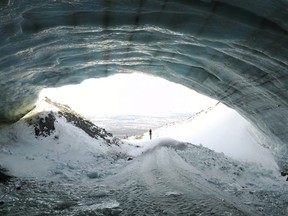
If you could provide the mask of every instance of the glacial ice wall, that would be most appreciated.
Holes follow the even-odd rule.
[[[270,140],[270,148],[276,152],[282,165],[288,164],[287,158],[288,150],[288,44],[288,0],[282,0],[120,0],[3,0],[0,4],[0,88],[1,92],[0,109],[0,125],[8,124],[16,120],[32,108],[41,89],[80,82],[88,78],[108,76],[117,73],[127,73],[138,72],[151,74],[182,84],[199,92],[221,101],[238,111],[257,126]]]

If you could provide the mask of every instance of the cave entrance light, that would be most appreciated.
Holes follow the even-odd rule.
[[[148,141],[148,131],[151,127],[154,130],[153,137],[169,137],[181,141],[204,146],[237,159],[243,159],[262,163],[268,166],[276,166],[273,158],[267,149],[264,149],[258,139],[260,135],[254,127],[234,110],[229,108],[215,100],[194,91],[182,85],[174,83],[158,77],[136,73],[131,74],[118,74],[104,78],[88,79],[77,85],[70,85],[57,88],[48,88],[41,91],[39,98],[39,104],[46,97],[56,102],[67,105],[77,112],[91,121],[96,125],[104,128],[115,136],[122,138],[135,135],[147,134]],[[173,124],[165,129],[166,124],[177,122],[179,124]],[[193,121],[186,120],[190,117],[194,118]],[[165,126],[157,130],[160,126]],[[199,118],[199,112],[202,113]]]
[[[103,127],[115,135],[135,135],[138,133],[142,133],[150,128],[154,129],[166,123],[179,120],[190,117],[201,110],[214,105],[218,102],[213,99],[207,97],[179,84],[173,83],[161,78],[137,73],[131,74],[119,74],[105,78],[89,79],[84,81],[78,85],[70,85],[57,88],[48,88],[43,90],[40,94],[40,98],[48,97],[53,101],[68,105],[74,110],[94,123],[98,126]]]

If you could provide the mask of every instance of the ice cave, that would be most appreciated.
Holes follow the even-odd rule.
[[[180,84],[219,101],[236,111],[258,129],[261,134],[268,140],[265,147],[273,154],[281,172],[286,176],[288,169],[288,35],[288,0],[282,0],[164,0],[28,0],[1,0],[0,5],[0,119],[1,131],[6,129],[28,113],[34,108],[40,91],[45,88],[58,87],[69,84],[77,84],[89,78],[100,78],[122,73],[143,73],[162,78]],[[229,200],[229,195],[210,197],[203,190],[198,200],[187,198],[183,188],[177,186],[178,190],[169,190],[165,186],[160,186],[165,192],[163,197],[156,193],[151,198],[159,201],[152,213],[149,209],[153,202],[139,203],[135,206],[143,206],[144,211],[133,212],[132,207],[120,208],[125,196],[101,186],[94,186],[93,190],[101,192],[88,196],[83,188],[78,187],[75,191],[80,190],[79,197],[87,197],[85,210],[75,194],[70,190],[71,199],[66,198],[67,194],[57,194],[55,185],[45,189],[50,193],[63,199],[43,207],[41,214],[45,213],[44,209],[54,206],[52,215],[86,215],[119,215],[273,215],[287,214],[288,210],[285,206],[284,196],[275,192],[273,196],[274,208],[251,202],[241,203],[232,199],[229,204],[220,200]],[[164,162],[173,163],[165,160],[167,156],[173,158],[175,169],[179,167],[179,179],[174,178],[171,184],[186,178],[184,172],[189,167],[175,159],[181,157],[188,161],[192,158],[183,153],[176,157],[173,153],[162,150],[158,156]],[[183,200],[183,209],[176,211],[163,200],[169,202],[173,199],[188,200],[203,210],[210,203],[215,203],[203,214],[197,209],[189,214],[184,210],[189,209]],[[269,195],[248,189],[247,197],[257,195],[257,199],[269,204],[272,199]],[[9,215],[9,208],[4,209],[6,203],[11,203],[13,199],[0,193],[0,212]],[[210,179],[204,186],[217,194],[208,184],[217,185],[217,190],[222,190],[218,179]],[[187,149],[181,145],[176,147],[173,140],[161,146],[174,148],[178,151]],[[142,169],[149,170],[148,164],[156,161],[156,157],[149,155],[142,162],[147,165]],[[92,171],[86,175],[92,179],[98,179],[105,175]],[[29,181],[30,187],[45,188],[41,183]],[[233,192],[233,196],[242,196],[239,191],[247,188],[243,186]],[[162,179],[145,179],[150,183],[155,185]],[[92,204],[91,197],[102,199],[100,203]],[[108,134],[105,140],[110,144],[115,142]],[[40,146],[30,147],[24,151],[33,152]],[[236,164],[238,176],[244,170]],[[213,156],[209,163],[215,159],[224,160],[221,156]],[[138,191],[137,184],[132,182],[130,186]],[[200,174],[194,170],[197,176],[192,178],[197,182]],[[134,167],[142,166],[140,162],[135,160]],[[224,211],[220,211],[216,206],[226,206]],[[30,162],[37,159],[29,156],[25,156]],[[124,183],[119,180],[123,190],[127,189]],[[69,191],[68,185],[62,185],[65,191]],[[101,209],[100,213],[91,214],[96,209]],[[19,199],[16,189],[12,194]],[[52,139],[60,141],[59,134]],[[206,201],[203,205],[200,201],[202,196]],[[145,200],[148,195],[143,193],[141,197]],[[127,173],[118,174],[125,179]],[[112,195],[117,200],[108,200]],[[2,192],[8,188],[0,186]],[[10,134],[10,140],[17,139]],[[111,159],[120,158],[119,154]],[[11,153],[5,147],[7,155]],[[159,199],[165,208],[163,211]],[[54,172],[60,176],[60,171]],[[66,116],[63,110],[61,115]]]

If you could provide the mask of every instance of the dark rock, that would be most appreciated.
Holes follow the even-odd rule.
[[[21,186],[17,186],[16,189],[17,190],[21,190]]]
[[[62,210],[67,209],[69,208],[77,205],[77,202],[72,200],[64,200],[66,201],[62,201],[58,203],[57,204],[54,208],[56,210]]]
[[[41,135],[45,136],[49,136],[54,130],[55,132],[55,128],[54,124],[55,120],[55,116],[51,113],[50,113],[44,118],[40,118],[39,123],[39,127],[38,136]]]
[[[5,169],[0,167],[0,183],[4,183],[4,184],[8,182],[12,177],[13,176],[10,176],[4,173],[8,171],[6,170]]]
[[[283,176],[283,177],[287,175],[287,172],[283,171],[281,171],[281,176]]]
[[[287,176],[286,181],[288,181],[288,177]]]
[[[126,160],[129,161],[134,160],[132,159],[134,158],[130,157]]]
[[[77,127],[81,129],[91,137],[97,139],[101,138],[107,142],[109,144],[111,144],[118,145],[122,143],[120,139],[113,137],[113,135],[104,129],[97,126],[90,121],[86,119],[82,116],[71,109],[69,106],[52,101],[48,98],[46,96],[45,101],[48,103],[60,109],[60,110],[57,114],[66,118],[67,122],[69,122],[73,124]]]
[[[41,113],[38,115],[26,120],[29,125],[33,125],[34,126],[35,136],[37,137],[41,136],[45,137],[49,136],[55,131],[55,127],[54,123],[56,119],[53,112],[49,112],[48,114],[46,113]],[[40,117],[43,116],[46,115],[45,117]]]
[[[90,172],[92,173],[88,173],[87,176],[88,177],[91,179],[101,178],[101,174],[98,172]]]
[[[121,140],[115,137],[104,129],[97,126],[90,121],[86,119],[82,116],[71,109],[69,106],[55,102],[46,97],[44,101],[58,108],[61,111],[55,112],[41,113],[26,120],[28,124],[34,126],[35,134],[36,137],[42,136],[46,137],[52,135],[55,130],[55,125],[56,117],[64,117],[68,122],[81,129],[91,137],[97,139],[103,139],[108,144],[118,145],[123,144]],[[54,139],[57,140],[59,139],[59,135],[54,135]]]
[[[0,205],[3,205],[4,203],[4,201],[0,201]]]
[[[0,3],[0,8],[8,6],[10,1],[8,0],[1,0]]]

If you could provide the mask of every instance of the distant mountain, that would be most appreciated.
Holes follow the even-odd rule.
[[[98,140],[101,139],[105,141],[109,145],[113,144],[117,145],[121,144],[121,140],[115,137],[110,133],[103,128],[97,126],[90,121],[74,111],[68,106],[60,103],[55,102],[46,97],[44,101],[50,105],[56,108],[52,111],[42,111],[33,115],[31,115],[25,119],[26,123],[34,127],[35,135],[37,137],[41,137],[53,136],[55,130],[55,122],[59,118],[65,118],[67,122],[79,128],[91,137]],[[54,138],[57,139],[57,134]]]

